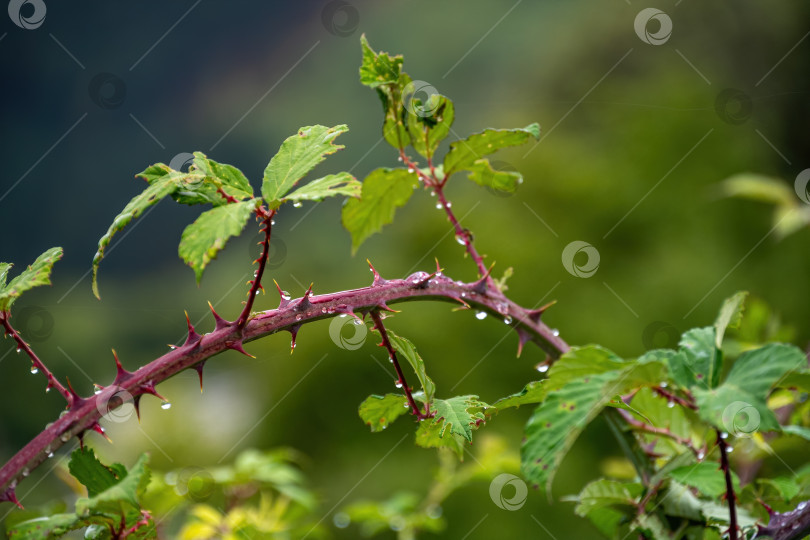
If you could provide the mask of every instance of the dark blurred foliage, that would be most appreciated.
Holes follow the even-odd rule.
[[[753,171],[792,180],[808,165],[809,11],[807,3],[664,2],[655,5],[672,18],[673,34],[662,46],[643,43],[632,25],[643,5],[627,2],[496,1],[408,2],[151,2],[71,4],[45,0],[48,14],[39,29],[26,30],[1,17],[0,259],[22,267],[48,247],[62,245],[67,255],[55,268],[54,286],[29,293],[16,308],[30,307],[26,331],[54,372],[84,393],[113,379],[112,346],[129,369],[149,361],[184,336],[183,309],[206,331],[212,326],[206,300],[233,318],[246,291],[254,232],[232,243],[208,271],[200,288],[176,255],[176,241],[198,210],[163,202],[118,238],[100,269],[101,303],[91,296],[88,272],[98,239],[130,197],[144,186],[132,176],[150,164],[196,150],[241,168],[258,188],[263,168],[282,140],[302,125],[347,123],[346,149],[327,160],[318,172],[350,170],[360,178],[378,166],[396,166],[396,153],[380,140],[380,106],[374,94],[356,81],[362,32],[376,49],[405,54],[405,70],[415,79],[428,81],[457,104],[453,139],[487,127],[517,127],[538,120],[543,130],[541,143],[496,155],[503,166],[521,169],[526,179],[515,196],[499,198],[458,176],[448,190],[455,209],[499,274],[514,266],[509,293],[526,306],[558,299],[546,318],[572,344],[597,342],[630,357],[679,330],[710,323],[722,299],[739,289],[751,290],[796,327],[800,347],[810,340],[808,230],[777,242],[770,233],[770,209],[762,204],[718,197],[717,183],[736,172]],[[330,340],[326,322],[303,328],[294,356],[286,333],[249,345],[255,361],[229,352],[207,364],[205,394],[197,393],[196,372],[185,373],[159,388],[174,404],[168,411],[145,399],[141,421],[108,426],[114,445],[92,440],[100,454],[128,463],[147,450],[155,467],[215,466],[247,447],[293,446],[310,457],[304,469],[323,498],[323,511],[359,498],[382,497],[397,489],[424,490],[437,461],[433,453],[411,445],[413,426],[403,419],[382,434],[370,434],[355,413],[365,395],[392,391],[394,375],[372,335],[358,352],[341,350]],[[369,284],[366,257],[387,277],[433,268],[435,256],[455,279],[474,279],[474,270],[426,193],[420,192],[389,226],[351,257],[349,235],[339,227],[339,203],[332,201],[282,211],[273,235],[279,246],[271,276],[296,297],[313,281],[315,293]],[[515,360],[516,336],[492,318],[478,322],[469,312],[449,313],[448,305],[406,304],[389,326],[416,342],[442,397],[473,392],[490,401],[521,388],[544,356],[534,347]],[[591,537],[596,533],[566,505],[532,491],[521,512],[497,509],[483,484],[461,490],[446,503],[447,538],[460,538],[481,521],[469,537]],[[8,458],[57,415],[63,404],[5,343],[0,353],[0,461]],[[606,428],[597,422],[574,447],[556,480],[554,495],[573,493],[616,453]],[[588,279],[572,276],[561,264],[562,249],[573,240],[587,241],[600,252],[599,270]],[[20,487],[24,504],[34,505],[68,492],[44,466]],[[501,416],[488,427],[518,443],[528,409]],[[270,291],[257,307],[276,307]]]

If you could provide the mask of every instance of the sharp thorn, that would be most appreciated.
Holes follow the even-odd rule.
[[[91,427],[93,430],[101,435],[110,443],[112,443],[112,441],[107,435],[104,430],[97,421]]]
[[[282,309],[286,307],[290,302],[289,295],[284,292],[280,287],[275,278],[273,281],[277,288],[280,298],[280,303],[278,309]]]
[[[312,291],[313,284],[312,282],[302,298],[298,301],[295,307],[296,311],[304,311],[312,306],[310,299]]]
[[[157,392],[155,388],[154,382],[150,381],[139,386],[140,390],[144,393],[150,394],[160,399],[165,402],[168,400]]]
[[[520,357],[523,350],[525,344],[530,341],[531,337],[528,331],[518,327],[517,331],[519,339],[517,354],[517,357]]]
[[[217,314],[212,304],[208,302],[209,307],[214,317],[216,322],[215,331],[222,330],[220,329],[232,327],[235,324],[232,322],[230,322],[224,319]]]
[[[4,501],[6,502],[10,502],[16,505],[19,509],[24,510],[24,508],[17,498],[14,488],[9,487],[5,492],[0,495],[0,502]]]
[[[392,309],[384,302],[384,301],[377,304],[377,307],[381,310],[387,311],[393,313],[401,313],[399,312],[401,311]]]
[[[201,342],[202,336],[197,333],[194,327],[190,321],[189,316],[187,312],[185,312],[187,322],[188,332],[187,338],[183,346],[191,346],[195,347]]]
[[[537,309],[531,310],[527,312],[529,318],[536,323],[540,320],[542,314],[550,307],[554,305],[557,301],[555,300],[548,303]]]
[[[227,348],[237,351],[251,358],[257,358],[247,352],[246,352],[243,346],[241,341],[226,341],[225,344]]]
[[[125,379],[129,377],[132,374],[125,369],[124,369],[114,348],[112,351],[116,365],[117,373],[113,384],[116,385],[121,383]]]
[[[435,259],[436,267],[436,271],[434,275],[435,275],[439,274],[443,272],[443,269],[440,265],[437,257]]]
[[[84,439],[84,431],[80,432],[76,435],[80,443],[80,448],[83,449],[84,449],[83,443]]]
[[[86,401],[76,393],[71,384],[69,378],[66,378],[68,387],[69,396],[70,396],[68,408],[77,408]]]
[[[293,353],[296,345],[296,340],[298,332],[301,326],[299,323],[298,325],[294,325],[289,328],[288,330],[291,334],[291,354]]]
[[[205,360],[200,362],[193,366],[193,368],[198,372],[201,394],[203,391],[203,370],[205,362]]]
[[[141,419],[139,405],[140,407],[140,402],[142,395],[138,395],[133,397],[133,404],[139,424]]]
[[[495,263],[493,263],[487,270],[483,276],[477,281],[472,285],[472,289],[476,292],[480,294],[485,294],[487,291],[487,282],[489,278],[494,267]]]
[[[371,263],[369,259],[367,259],[367,262],[373,275],[373,280],[372,287],[380,285],[387,283],[387,280],[383,279],[378,272]]]

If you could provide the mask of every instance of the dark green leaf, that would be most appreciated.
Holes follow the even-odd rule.
[[[63,255],[62,247],[53,247],[43,253],[30,265],[6,285],[5,283],[8,272],[12,265],[8,263],[0,263],[0,311],[9,311],[15,300],[24,292],[38,286],[51,285],[50,276],[53,266]]]
[[[485,421],[484,411],[490,406],[479,400],[478,396],[467,395],[465,396],[456,396],[447,400],[435,399],[432,404],[435,415],[432,423],[440,426],[440,436],[458,435],[470,442],[472,441],[472,431],[478,427],[479,423]]]
[[[102,464],[96,457],[92,448],[85,447],[85,448],[75,450],[71,455],[69,466],[70,473],[82,484],[86,487],[90,497],[93,497],[118,483],[127,474],[124,468],[124,474],[120,475],[121,470],[116,471]]]
[[[358,198],[360,196],[362,185],[350,174],[346,172],[336,173],[312,181],[284,197],[284,201],[299,201],[303,200],[316,201],[322,200],[326,197],[341,195],[348,197]]]
[[[701,510],[701,501],[694,495],[689,487],[677,481],[674,478],[669,481],[668,486],[661,502],[665,513],[669,516],[673,516],[685,518],[693,521],[702,522],[704,519]]]
[[[180,257],[195,271],[197,283],[199,284],[204,270],[223,248],[230,237],[239,235],[258,204],[255,199],[242,202],[216,207],[204,213],[183,231],[178,251]]]
[[[282,198],[305,176],[328,155],[332,154],[345,147],[333,144],[334,139],[341,134],[348,131],[348,127],[344,125],[335,126],[330,128],[320,125],[301,127],[297,134],[286,139],[282,144],[277,154],[271,159],[264,172],[262,187],[262,195],[272,210],[278,206]]]
[[[147,465],[148,455],[142,454],[134,465],[128,470],[128,474],[117,483],[104,491],[92,497],[79,499],[76,503],[76,512],[81,516],[86,516],[94,512],[115,512],[120,511],[122,503],[126,503],[136,510],[140,511],[140,500],[143,496],[150,480],[150,471]]]
[[[245,175],[237,168],[231,165],[219,163],[206,157],[202,152],[194,152],[193,168],[189,172],[204,175],[204,182],[192,185],[201,189],[200,195],[205,195],[213,205],[219,205],[228,203],[221,194],[217,193],[217,189],[221,188],[226,194],[240,200],[253,197],[253,189]],[[174,195],[178,202],[186,202],[180,200],[179,196],[193,186],[188,183]]]
[[[468,177],[477,184],[495,190],[496,192],[513,193],[517,190],[518,185],[522,183],[523,179],[522,175],[518,172],[508,171],[497,171],[493,169],[488,159],[479,159],[465,169],[470,171]]]
[[[418,353],[412,342],[388,330],[389,339],[394,348],[403,356],[406,358],[414,370],[422,386],[425,395],[425,399],[427,403],[433,402],[435,391],[435,384],[426,373],[424,361]]]
[[[418,184],[418,176],[414,173],[410,173],[404,169],[394,169],[380,168],[370,173],[363,182],[360,199],[351,199],[347,201],[342,211],[342,221],[344,226],[350,233],[352,237],[352,252],[356,252],[363,241],[376,232],[380,231],[384,225],[392,222],[396,208],[406,204]]]
[[[584,517],[595,509],[613,506],[627,506],[635,508],[636,504],[636,497],[631,492],[631,490],[638,492],[641,485],[637,484],[629,485],[626,483],[604,479],[600,479],[590,483],[584,487],[577,497],[578,504],[575,509],[577,515]]]
[[[407,108],[407,128],[411,143],[414,149],[423,156],[432,158],[439,144],[448,134],[454,120],[454,106],[451,100],[439,94],[433,94],[428,97],[427,103],[423,103],[413,96]]]
[[[419,446],[425,448],[447,448],[454,452],[459,460],[463,460],[463,455],[465,439],[463,436],[451,433],[449,430],[445,430],[443,422],[433,422],[429,418],[419,423],[419,426],[416,432],[415,443]]]
[[[487,129],[480,133],[474,134],[466,138],[450,144],[450,149],[444,159],[444,171],[448,176],[460,170],[467,169],[475,162],[485,156],[493,153],[500,149],[507,147],[521,145],[529,141],[531,137],[539,138],[540,129],[538,124],[534,123],[524,128],[512,129]]]
[[[403,57],[399,55],[392,57],[384,52],[377,53],[372,50],[364,33],[361,37],[362,59],[360,70],[360,82],[364,85],[373,88],[383,85],[390,84],[396,84],[399,80],[403,62]]]
[[[782,429],[783,432],[801,437],[806,440],[810,441],[810,428],[796,425],[789,425],[787,426],[783,426]]]
[[[725,493],[726,489],[724,473],[720,468],[718,463],[712,462],[701,462],[693,465],[686,466],[675,469],[670,472],[670,477],[675,480],[681,483],[696,489],[702,494],[710,498],[716,498]],[[739,479],[732,471],[732,480],[736,491],[739,491]]]
[[[716,387],[719,381],[721,362],[720,352],[715,345],[715,327],[693,328],[683,334],[679,343],[680,348],[677,354],[669,358],[669,369],[674,381],[682,387],[689,389],[693,387],[710,388]]]
[[[726,299],[714,324],[716,335],[715,340],[715,344],[717,348],[721,347],[724,335],[727,328],[733,329],[738,328],[742,320],[745,300],[748,295],[748,291],[740,291],[731,297]]]
[[[60,537],[73,530],[86,526],[86,523],[78,516],[75,514],[57,514],[50,516],[37,518],[19,523],[8,530],[8,538],[11,540],[43,540]]]
[[[372,432],[378,432],[383,430],[401,415],[409,412],[409,405],[407,399],[404,395],[396,394],[387,394],[384,396],[372,395],[365,399],[359,407],[359,414],[364,423],[370,426]]]

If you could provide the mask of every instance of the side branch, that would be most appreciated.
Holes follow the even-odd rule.
[[[260,207],[257,211],[257,215],[262,221],[262,227],[261,231],[265,234],[261,243],[262,249],[260,256],[256,261],[259,265],[254,277],[250,282],[251,286],[248,293],[248,297],[242,312],[236,321],[237,329],[242,330],[247,322],[253,306],[255,298],[260,289],[264,290],[261,282],[269,255],[273,218],[276,212],[275,210],[268,212],[264,207]]]
[[[534,342],[552,358],[557,358],[569,349],[568,345],[540,320],[543,310],[529,310],[508,299],[498,290],[487,286],[484,280],[467,284],[441,275],[430,275],[425,272],[418,272],[405,279],[386,280],[379,277],[370,287],[320,295],[310,295],[292,300],[283,300],[279,308],[263,312],[250,319],[240,331],[235,324],[219,320],[215,330],[200,337],[190,324],[186,343],[131,373],[119,368],[113,384],[105,388],[98,394],[74,400],[67,411],[16,454],[0,470],[0,501],[15,501],[14,489],[25,476],[46,460],[49,455],[71,439],[98,425],[103,411],[108,412],[121,404],[114,396],[125,390],[136,401],[144,394],[156,394],[154,386],[186,369],[199,367],[209,358],[229,349],[241,350],[242,344],[282,331],[296,331],[303,324],[344,314],[363,313],[384,308],[389,304],[408,301],[431,300],[447,301],[492,314],[516,330],[520,348],[529,341]]]

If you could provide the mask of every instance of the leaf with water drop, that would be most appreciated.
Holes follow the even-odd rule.
[[[331,197],[341,195],[348,197],[358,198],[361,193],[362,184],[347,172],[335,173],[310,182],[284,197],[283,201],[300,201],[304,200],[313,201],[320,201],[327,197]]]
[[[444,96],[437,94],[428,95],[426,103],[422,103],[416,96],[412,96],[410,103],[406,108],[407,112],[406,121],[412,147],[422,156],[432,158],[440,142],[447,137],[454,120],[454,106],[451,100]]]
[[[62,247],[54,247],[44,252],[29,266],[5,285],[7,274],[12,265],[8,263],[0,263],[0,311],[9,311],[14,301],[26,291],[38,286],[51,285],[50,276],[54,263],[62,258],[63,252]]]
[[[332,154],[345,147],[334,143],[334,139],[349,129],[344,124],[331,127],[317,125],[301,127],[296,135],[291,136],[284,141],[265,169],[262,186],[262,194],[271,210],[278,207],[281,203],[283,197],[306,175],[327,156]]]
[[[441,399],[434,399],[432,406],[435,415],[432,423],[441,426],[440,436],[458,435],[470,442],[472,438],[472,432],[478,425],[486,420],[484,412],[490,405],[480,401],[476,395],[468,395],[464,396],[456,396],[447,400]]]
[[[412,342],[402,337],[397,335],[389,329],[388,332],[390,342],[399,353],[406,358],[415,372],[424,392],[426,402],[430,404],[433,400],[435,392],[435,385],[431,378],[426,373],[424,360],[421,358]]]
[[[409,412],[409,408],[407,399],[403,394],[389,394],[384,396],[376,395],[371,395],[360,404],[358,412],[361,418],[370,428],[372,432],[379,432],[383,430],[401,415]]]
[[[473,134],[466,138],[450,144],[450,149],[445,156],[443,164],[446,175],[450,175],[461,170],[467,169],[480,159],[503,148],[525,144],[532,138],[539,139],[540,129],[536,122],[523,128],[513,129],[487,129],[479,133]]]
[[[523,179],[522,175],[518,172],[510,171],[500,171],[493,169],[491,164],[488,159],[479,159],[465,169],[469,171],[469,179],[480,185],[502,193],[514,193]]]
[[[342,221],[345,228],[350,232],[352,239],[352,252],[355,253],[361,244],[373,234],[381,230],[383,226],[393,221],[395,210],[408,202],[418,184],[418,176],[414,173],[410,173],[403,169],[397,169],[380,168],[371,172],[363,181],[360,199],[348,199],[342,210]]]

